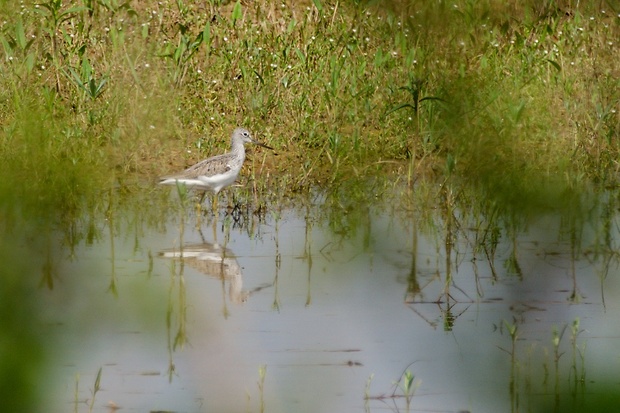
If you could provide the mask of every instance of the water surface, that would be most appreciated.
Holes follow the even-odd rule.
[[[53,368],[53,411],[88,411],[96,375],[101,367],[101,388],[95,395],[94,410],[201,412],[351,412],[408,411],[405,390],[396,386],[407,369],[414,376],[409,411],[473,412],[530,411],[542,400],[561,410],[584,399],[601,383],[618,383],[620,336],[617,265],[614,254],[592,247],[600,245],[596,231],[584,224],[577,243],[562,219],[551,214],[537,218],[518,230],[498,228],[493,242],[480,242],[484,231],[463,214],[437,211],[431,220],[383,206],[361,207],[332,221],[316,205],[273,212],[260,219],[254,215],[197,219],[192,210],[169,214],[167,221],[154,226],[128,219],[98,223],[103,230],[96,242],[79,244],[72,255],[62,260],[63,281],[43,295],[49,309],[44,328],[51,341],[60,343]]]

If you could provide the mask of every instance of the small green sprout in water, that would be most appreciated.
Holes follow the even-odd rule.
[[[516,348],[516,342],[518,338],[518,325],[514,319],[514,324],[510,323],[503,319],[503,325],[508,332],[511,339],[511,349],[510,351],[500,347],[499,348],[503,351],[511,355],[511,359],[514,365],[515,360]]]
[[[89,413],[93,411],[95,400],[97,394],[101,388],[100,384],[101,382],[102,368],[101,366],[98,370],[95,380],[93,388],[91,391],[91,396],[89,404],[88,402],[89,408]],[[80,377],[79,373],[76,375],[74,393],[74,412],[78,413],[79,397],[79,383]],[[89,401],[84,401],[85,404]]]
[[[267,366],[262,364],[259,368],[259,377],[258,386],[260,394],[260,413],[264,413],[265,409],[264,394],[264,385],[266,374],[266,370]]]
[[[402,397],[404,397],[406,402],[406,411],[409,412],[410,408],[411,402],[416,391],[420,384],[420,381],[415,381],[415,377],[411,371],[408,368],[401,376],[400,380],[394,383],[396,387],[392,397],[396,397],[396,390],[400,389],[402,392]]]
[[[580,320],[577,316],[573,322],[571,328],[572,336],[571,334],[571,339],[574,343],[576,341],[577,337],[582,331],[583,330],[579,330],[580,324]]]
[[[401,411],[396,405],[396,400],[399,399],[404,398],[406,403],[406,411],[409,412],[412,400],[415,393],[421,384],[420,380],[415,381],[415,377],[411,371],[410,372],[409,367],[401,374],[400,380],[393,382],[394,390],[391,395],[386,395],[384,394],[376,396],[372,396],[370,393],[370,385],[375,374],[370,375],[366,383],[365,393],[364,397],[365,403],[365,411],[370,412],[369,400],[379,400],[383,401],[388,400],[392,400],[395,405],[395,411]],[[400,395],[398,393],[400,389]]]
[[[512,340],[515,341],[518,335],[517,333],[518,327],[519,326],[515,323],[516,324],[511,324],[505,320],[504,319],[504,324]]]
[[[89,409],[89,413],[93,411],[96,395],[99,392],[102,372],[102,367],[100,367],[97,373],[95,380],[94,386],[92,390],[92,396],[90,402]]]
[[[571,374],[573,375],[575,381],[574,383],[575,385],[579,384],[584,385],[585,383],[585,354],[586,344],[585,342],[581,348],[578,345],[577,340],[578,336],[584,331],[580,329],[580,320],[577,316],[573,322],[571,326],[571,336],[572,358]],[[581,362],[581,369],[582,370],[578,371],[577,364],[577,354],[579,355],[579,359]]]
[[[371,383],[374,377],[374,373],[368,377],[366,384],[364,399],[365,409],[366,413],[370,411],[369,404],[369,400],[371,399],[370,388]]]
[[[567,326],[566,324],[565,324],[561,331],[558,331],[556,327],[553,327],[552,334],[552,341],[554,349],[554,354],[555,362],[557,363],[562,355],[564,353],[559,351],[559,346],[562,338],[566,330]]]

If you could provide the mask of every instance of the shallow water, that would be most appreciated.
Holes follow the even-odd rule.
[[[368,208],[336,226],[305,209],[288,209],[259,221],[255,216],[239,222],[220,216],[215,224],[182,212],[156,228],[130,220],[112,225],[91,245],[81,245],[60,264],[64,278],[43,296],[47,309],[44,332],[56,346],[50,382],[50,411],[88,411],[97,372],[101,366],[101,389],[95,394],[94,411],[120,411],[229,412],[352,412],[407,411],[407,399],[395,384],[408,369],[414,377],[409,411],[473,412],[528,411],[542,399],[561,409],[592,392],[596,385],[608,381],[617,384],[620,340],[617,263],[614,257],[587,248],[595,237],[583,235],[585,246],[563,235],[561,218],[541,217],[511,236],[501,235],[489,256],[474,240],[481,231],[462,226],[457,214],[448,222],[440,217],[431,223],[381,208]],[[514,347],[508,329],[517,325]],[[553,344],[554,330],[559,338],[557,351]]]

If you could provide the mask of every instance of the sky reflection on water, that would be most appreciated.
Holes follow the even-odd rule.
[[[370,212],[364,226],[337,236],[328,227],[289,210],[277,221],[269,217],[250,238],[244,230],[216,228],[217,243],[207,222],[198,232],[193,224],[168,224],[165,231],[145,230],[136,249],[131,230],[77,251],[78,259],[63,265],[77,282],[56,288],[47,298],[52,305],[63,296],[62,311],[49,313],[48,334],[63,343],[54,375],[56,411],[74,411],[75,381],[79,373],[79,401],[89,400],[97,368],[102,367],[102,389],[96,396],[95,411],[106,411],[112,405],[127,411],[260,411],[259,369],[265,365],[264,398],[266,412],[319,412],[406,411],[402,391],[393,386],[407,369],[413,373],[417,387],[410,411],[516,411],[523,399],[517,394],[556,395],[553,331],[562,332],[557,375],[562,389],[586,371],[587,387],[610,376],[617,382],[620,308],[616,299],[619,287],[615,265],[605,280],[601,279],[602,260],[577,258],[572,278],[571,244],[557,238],[559,220],[543,217],[524,234],[498,242],[492,268],[479,250],[474,256],[465,231],[460,232],[446,257],[445,232],[423,233],[412,223],[383,212]],[[511,341],[507,328],[518,325],[515,358],[511,359]],[[181,235],[187,259],[171,258],[179,248]],[[570,325],[578,318],[580,325],[572,346]],[[226,258],[220,272],[212,257],[219,255]],[[133,315],[139,305],[147,307],[147,316]]]

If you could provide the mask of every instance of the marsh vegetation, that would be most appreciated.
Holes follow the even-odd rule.
[[[342,240],[363,235],[362,250],[372,244],[371,218],[377,210],[413,225],[412,233],[437,234],[445,261],[446,288],[436,295],[449,303],[451,268],[459,262],[458,239],[476,256],[488,261],[492,278],[497,276],[498,246],[511,241],[514,249],[501,261],[506,274],[524,276],[517,239],[542,217],[559,213],[561,225],[553,229],[575,263],[582,259],[602,264],[604,279],[615,263],[620,112],[620,9],[615,3],[559,0],[514,2],[486,1],[349,1],[345,2],[191,1],[49,0],[40,2],[0,0],[0,201],[1,315],[0,390],[8,410],[29,411],[40,402],[32,383],[40,377],[47,353],[37,325],[46,309],[31,297],[34,290],[51,291],[70,280],[63,276],[64,261],[76,261],[82,248],[110,241],[112,269],[107,292],[118,294],[113,239],[133,240],[126,247],[139,252],[144,233],[165,233],[167,225],[208,224],[219,230],[240,229],[248,239],[256,239],[266,219],[276,225],[293,209],[309,224],[320,223]],[[188,200],[155,187],[156,178],[226,150],[231,129],[241,125],[276,150],[250,153],[240,179],[241,186],[223,192],[217,217],[194,212]],[[414,368],[399,381],[409,407],[417,387]],[[508,319],[503,325],[517,343],[517,324]],[[415,295],[421,285],[410,276],[407,296]],[[147,272],[152,273],[151,250]]]

